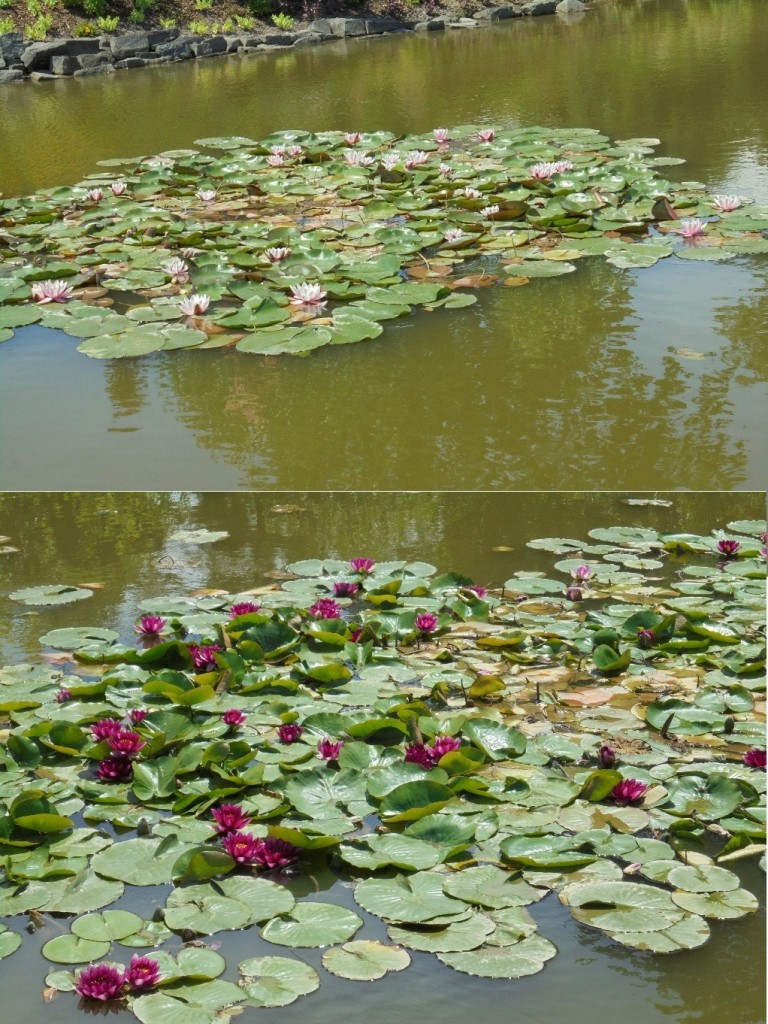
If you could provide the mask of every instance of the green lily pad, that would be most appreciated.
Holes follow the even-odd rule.
[[[54,585],[42,585],[30,588],[26,588],[12,592],[8,595],[10,599],[26,605],[35,606],[62,605],[94,596],[92,591],[86,588],[59,584]]]
[[[355,900],[366,910],[381,917],[389,923],[423,923],[446,917],[450,920],[453,915],[461,915],[466,908],[463,903],[444,895],[444,881],[441,875],[425,871],[408,876],[398,875],[390,879],[369,879],[358,883],[354,892]]]
[[[532,935],[511,946],[487,946],[465,952],[445,953],[438,953],[437,957],[440,961],[458,971],[478,977],[493,978],[518,978],[533,975],[542,970],[546,962],[556,955],[556,947],[546,939],[537,935]]]
[[[264,1007],[273,1007],[289,1005],[301,996],[309,994],[319,987],[320,979],[313,967],[301,961],[288,958],[267,956],[249,959],[239,964],[239,970],[242,976],[242,985],[247,996],[247,1004],[251,1006]]]
[[[261,929],[261,936],[267,941],[286,946],[316,948],[346,941],[352,937],[363,924],[362,919],[351,910],[331,904],[315,902],[296,905],[290,912],[273,918]]]
[[[390,945],[374,940],[357,940],[329,950],[324,953],[322,959],[323,966],[332,974],[352,981],[372,981],[380,979],[390,972],[397,972],[405,969],[412,963],[409,954],[399,946]]]
[[[42,948],[41,952],[46,959],[59,963],[87,963],[101,958],[108,953],[111,945],[110,941],[97,941],[73,935],[59,935],[48,941]]]

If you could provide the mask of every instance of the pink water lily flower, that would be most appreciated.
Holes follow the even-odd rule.
[[[373,157],[360,150],[349,149],[344,151],[343,155],[346,163],[351,166],[370,166],[375,162]]]
[[[148,709],[140,709],[130,709],[129,716],[133,724],[139,724],[146,718],[149,713]]]
[[[131,730],[120,729],[107,736],[107,743],[114,754],[127,757],[135,755],[146,745],[146,741],[137,733]]]
[[[607,744],[603,744],[599,749],[598,756],[598,766],[602,769],[613,769],[617,760],[616,754],[613,748]]]
[[[121,731],[121,724],[119,719],[109,717],[101,719],[90,726],[91,735],[95,742],[100,742],[112,736]]]
[[[288,258],[291,254],[291,250],[286,247],[272,247],[267,249],[266,249],[264,254],[271,263],[278,263]]]
[[[86,192],[86,197],[90,200],[94,202],[100,201],[103,197],[103,190],[97,187],[90,189]]]
[[[425,164],[429,158],[427,153],[423,151],[411,150],[406,153],[405,158],[405,166],[409,169]]]
[[[736,556],[741,547],[740,542],[735,540],[721,539],[717,545],[717,551],[722,554],[727,558],[732,558]]]
[[[355,572],[366,575],[370,574],[377,563],[372,559],[364,557],[358,557],[350,560],[349,563],[351,569]]]
[[[250,834],[239,831],[227,833],[222,840],[222,847],[233,859],[237,864],[246,865],[254,865],[257,861],[257,856],[261,841]]]
[[[238,727],[246,722],[247,718],[246,714],[242,711],[238,709],[229,709],[222,715],[222,721],[231,728],[235,728]]]
[[[276,730],[281,743],[285,745],[289,745],[299,740],[304,731],[302,727],[295,723],[289,723],[281,726]]]
[[[358,144],[362,138],[362,134],[358,132],[349,132],[344,134],[344,141],[350,146]]]
[[[738,196],[718,194],[713,196],[712,201],[712,205],[720,212],[731,212],[739,208],[743,205],[741,200]]]
[[[284,867],[296,861],[301,853],[300,849],[287,841],[269,836],[258,841],[254,862],[265,869],[272,870]]]
[[[272,155],[283,156],[285,155],[287,151],[286,146],[281,144],[277,144],[270,147],[270,152]]]
[[[766,770],[766,750],[758,748],[752,748],[744,753],[743,758],[743,762],[746,766]]]
[[[414,743],[406,746],[404,758],[406,763],[413,763],[421,765],[425,769],[429,770],[435,766],[434,758],[431,753],[425,745]]]
[[[77,973],[74,989],[81,998],[105,1002],[120,996],[124,987],[125,978],[123,970],[116,966],[104,963],[96,963],[88,966]]]
[[[320,619],[332,619],[339,618],[341,614],[341,606],[334,600],[330,598],[321,598],[308,608],[308,612],[313,618]]]
[[[204,202],[211,202],[215,200],[217,195],[216,190],[208,189],[201,189],[196,192],[197,198]]]
[[[327,761],[337,761],[344,743],[340,741],[335,742],[326,736],[318,742],[316,755],[319,759]]]
[[[150,957],[142,955],[134,954],[125,972],[125,982],[132,991],[142,991],[154,988],[161,978],[160,968],[157,962]]]
[[[385,171],[392,171],[394,168],[401,160],[401,155],[395,152],[384,154],[381,158],[381,163]]]
[[[478,140],[484,143],[488,143],[494,140],[495,136],[495,132],[493,128],[487,128],[478,130],[477,134]]]
[[[552,162],[554,173],[564,173],[573,169],[573,164],[570,160],[564,159]]]
[[[134,627],[135,632],[143,636],[151,636],[155,637],[160,635],[167,624],[167,620],[160,616],[148,614],[141,617],[138,625]]]
[[[484,587],[476,585],[470,585],[467,589],[474,594],[477,598],[482,600],[487,594],[487,589]]]
[[[237,602],[232,605],[229,612],[229,617],[234,618],[246,614],[259,612],[262,604],[249,601],[244,602]]]
[[[178,307],[182,313],[188,316],[201,316],[206,312],[210,304],[210,297],[206,294],[199,294],[195,293],[178,303]]]
[[[32,298],[39,304],[46,304],[54,302],[66,302],[73,297],[72,288],[66,284],[64,280],[47,280],[40,282],[36,282],[31,285],[31,290]]]
[[[529,169],[529,177],[535,180],[546,181],[552,178],[555,173],[558,173],[556,164],[553,162],[540,162],[533,165]]]
[[[339,581],[333,584],[334,597],[353,597],[360,589],[360,585],[357,583],[349,581]]]
[[[111,183],[110,188],[112,192],[115,196],[120,196],[124,194],[127,190],[127,186],[126,182],[122,181],[118,181]]]
[[[445,736],[436,736],[433,743],[426,748],[436,765],[445,754],[458,750],[461,746],[461,740],[455,737]]]
[[[444,144],[450,141],[450,137],[449,130],[444,128],[437,128],[433,130],[433,135],[434,141],[440,144]]]
[[[444,231],[444,238],[446,242],[457,242],[465,237],[464,233],[461,229],[453,228],[449,228]]]
[[[66,688],[62,688],[58,690],[55,698],[57,703],[64,703],[70,701],[72,698],[72,691]]]
[[[571,573],[572,578],[582,581],[590,579],[593,574],[592,568],[589,565],[583,564],[576,567]]]
[[[271,154],[266,157],[266,161],[269,166],[275,167],[279,167],[284,165],[285,161],[284,157],[279,154]]]
[[[296,157],[302,155],[304,151],[302,146],[297,144],[293,144],[287,147],[286,154],[291,157]]]
[[[434,631],[438,623],[438,617],[434,613],[426,612],[417,614],[415,621],[416,630],[425,635],[429,634]]]
[[[679,221],[679,226],[673,231],[686,239],[694,239],[703,236],[706,232],[707,222],[700,218],[684,218]]]
[[[184,260],[176,258],[167,262],[163,265],[163,269],[170,275],[173,283],[186,283],[189,279],[189,273],[187,264]]]
[[[126,781],[133,777],[133,767],[131,761],[127,756],[118,754],[112,754],[101,761],[97,770],[97,776],[100,781],[109,783]]]
[[[575,586],[571,586],[566,589],[565,595],[569,601],[580,601],[583,597],[583,591],[581,587]]]
[[[292,297],[288,304],[300,307],[311,307],[318,310],[318,311],[326,306],[325,298],[327,293],[319,284],[303,282],[297,285],[291,286]]]
[[[453,178],[454,174],[453,169],[450,164],[444,162],[439,165],[439,171],[441,176],[445,178],[449,179]]]
[[[200,673],[216,671],[218,667],[216,662],[215,655],[222,650],[221,645],[206,645],[200,646],[193,644],[189,644],[189,651],[193,659],[193,665],[195,670]]]
[[[609,796],[620,804],[625,805],[636,804],[640,802],[648,791],[649,786],[637,780],[629,779],[624,779],[614,787]]]
[[[250,824],[250,817],[244,812],[240,806],[232,804],[223,804],[218,807],[212,808],[211,813],[214,820],[217,826],[217,831],[221,834],[227,834],[239,831],[246,827]]]

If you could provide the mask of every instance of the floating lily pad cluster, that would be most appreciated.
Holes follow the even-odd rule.
[[[52,993],[78,992],[85,1000],[120,997],[145,1024],[226,1022],[229,1008],[282,1006],[319,988],[319,971],[283,951],[323,947],[322,969],[343,978],[365,982],[408,968],[413,954],[429,953],[451,969],[486,978],[517,978],[539,972],[558,950],[538,929],[534,905],[557,897],[576,920],[629,947],[668,954],[706,943],[712,922],[738,918],[758,908],[731,865],[765,850],[765,523],[738,520],[710,537],[622,527],[592,530],[587,540],[548,537],[531,543],[558,556],[551,573],[519,572],[490,592],[457,572],[440,573],[426,562],[310,560],[293,563],[275,581],[241,594],[168,595],[140,603],[139,646],[122,644],[112,630],[52,629],[40,641],[72,658],[69,666],[17,665],[0,669],[0,716],[6,719],[0,750],[0,852],[2,859],[0,957],[21,945],[20,918],[53,932],[42,954],[58,967],[45,980]],[[241,962],[238,983],[221,980],[226,958],[206,946],[204,936],[253,928],[279,951]],[[302,894],[296,879],[325,872],[351,882],[357,910]],[[159,910],[151,920],[119,906],[127,886],[156,891]],[[387,923],[387,941],[366,935],[364,912]]]
[[[379,337],[386,322],[417,309],[460,308],[476,301],[470,290],[503,280],[512,286],[572,272],[579,257],[602,256],[618,268],[647,268],[667,256],[708,261],[768,252],[768,212],[739,197],[711,195],[701,182],[672,183],[659,175],[662,167],[684,161],[652,155],[658,139],[611,140],[593,129],[558,130],[535,127],[497,131],[467,126],[400,138],[390,133],[280,132],[258,141],[242,137],[200,139],[196,149],[173,150],[153,157],[101,161],[103,169],[76,186],[43,190],[29,197],[0,199],[0,341],[11,337],[16,327],[38,322],[82,339],[78,349],[93,358],[137,356],[160,350],[232,346],[256,354],[303,354],[322,346],[354,343]]]

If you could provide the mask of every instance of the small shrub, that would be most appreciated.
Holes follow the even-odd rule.
[[[82,5],[86,15],[92,18],[97,18],[106,14],[107,6],[106,0],[82,0]]]
[[[0,0],[0,9],[5,9],[11,7],[15,0]],[[1,23],[5,24],[5,21]]]
[[[168,29],[175,28],[177,24],[176,19],[171,17],[162,17],[158,20],[160,21],[160,26],[164,29]]]
[[[210,30],[207,22],[200,20],[193,20],[188,23],[188,30],[196,34],[207,35]]]
[[[276,27],[282,30],[289,30],[294,26],[295,22],[294,18],[287,14],[283,13],[279,13],[277,14],[273,14],[271,20]]]
[[[213,0],[195,0],[195,9],[202,12],[210,10],[213,6]]]
[[[44,41],[53,25],[53,18],[49,15],[40,15],[32,25],[27,28],[25,34],[27,38],[33,41]]]
[[[0,34],[2,34],[14,31],[14,26],[13,19],[9,17],[4,18],[0,18]]]
[[[98,34],[97,28],[95,27],[93,23],[87,22],[81,22],[74,27],[73,34],[77,37],[92,37]]]
[[[118,28],[119,22],[119,17],[115,16],[111,17],[101,17],[97,18],[96,22],[100,30],[108,33],[113,32]]]
[[[235,21],[238,28],[243,30],[250,31],[254,29],[256,25],[256,19],[248,16],[236,16]]]
[[[231,17],[227,17],[221,24],[221,32],[226,33],[230,33],[234,31],[235,27],[235,23]]]

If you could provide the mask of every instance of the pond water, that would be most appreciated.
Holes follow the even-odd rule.
[[[250,356],[235,351],[177,352],[124,361],[98,362],[75,352],[77,340],[40,328],[24,328],[0,348],[0,485],[5,488],[236,489],[254,488],[373,489],[752,488],[763,486],[768,468],[765,365],[768,355],[766,258],[754,256],[719,265],[667,260],[648,270],[621,270],[587,259],[565,278],[533,281],[528,287],[483,289],[473,308],[420,313],[394,323],[374,342],[316,352],[306,359]],[[187,63],[114,76],[5,88],[0,94],[0,187],[8,196],[77,180],[102,159],[182,147],[205,135],[261,135],[288,127],[412,132],[461,123],[595,127],[617,139],[649,135],[662,139],[661,153],[687,159],[669,175],[768,202],[768,80],[763,73],[768,27],[761,6],[751,0],[610,0],[580,19],[522,19],[472,31],[342,42],[285,53]]]
[[[164,593],[188,593],[211,586],[235,590],[262,584],[264,572],[310,556],[428,559],[441,568],[462,570],[483,584],[498,584],[518,569],[548,569],[554,556],[525,546],[528,539],[548,535],[584,538],[590,528],[618,524],[705,533],[732,520],[764,516],[762,494],[659,494],[670,506],[627,506],[628,495],[557,494],[67,494],[0,495],[0,530],[19,551],[1,557],[0,588],[5,613],[0,619],[0,654],[4,662],[39,659],[39,635],[63,625],[115,626],[130,643],[137,602]],[[576,922],[551,896],[532,908],[542,933],[558,946],[558,955],[540,975],[515,981],[487,981],[456,973],[415,952],[410,969],[372,985],[341,981],[320,970],[323,980],[311,1003],[258,1013],[283,1024],[299,1024],[309,1011],[314,1022],[335,1021],[344,1005],[377,1024],[408,1014],[430,1021],[462,1019],[482,1002],[484,1018],[491,1023],[509,1019],[511,999],[516,1017],[540,1024],[562,1018],[566,1006],[568,1024],[592,1024],[597,1019],[620,1019],[630,1024],[704,1024],[726,1017],[733,1024],[760,1024],[764,1019],[764,910],[736,921],[714,922],[712,939],[700,949],[667,958],[633,951]],[[43,929],[25,937],[22,949],[0,965],[5,1017],[19,1024],[72,1024],[83,1019],[76,1000],[63,994],[49,1007],[40,1002],[46,969],[38,951],[58,923],[49,919]],[[5,595],[16,588],[52,582],[104,583],[91,599],[63,607],[29,609],[9,601]],[[332,901],[354,907],[351,891],[326,871],[290,883],[296,893],[324,901],[333,884]],[[215,936],[229,963],[276,951],[251,930]],[[119,905],[147,916],[165,900],[166,887],[131,890]],[[189,546],[168,539],[179,528],[227,530],[231,537],[213,544]],[[759,894],[764,886],[755,863],[737,867],[747,888]],[[365,914],[364,938],[385,938],[383,923]],[[299,950],[300,956],[319,968],[320,950]],[[249,1010],[242,1021],[257,1020],[256,1011]]]

